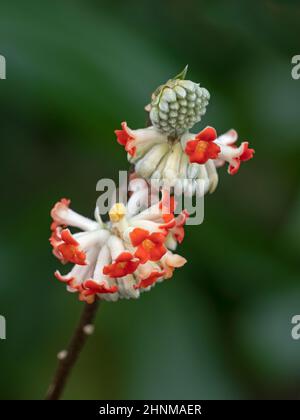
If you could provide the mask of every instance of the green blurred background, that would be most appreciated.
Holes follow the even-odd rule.
[[[7,81],[0,80],[1,183],[0,312],[7,320],[7,341],[0,341],[0,399],[38,399],[43,397],[56,364],[56,353],[65,347],[83,306],[55,280],[52,273],[59,265],[52,255],[48,241],[51,206],[62,197],[70,197],[76,210],[91,217],[97,194],[94,186],[101,177],[117,178],[117,171],[128,169],[124,150],[117,145],[113,132],[124,119],[134,129],[145,125],[144,105],[148,103],[150,92],[189,63],[189,78],[199,82],[211,92],[211,101],[202,125],[212,124],[221,133],[233,127],[256,148],[255,160],[242,165],[239,175],[231,177],[221,168],[219,188],[205,200],[205,221],[203,225],[187,227],[186,239],[179,252],[190,261],[175,276],[138,300],[103,304],[97,318],[95,335],[90,339],[72,375],[64,396],[70,399],[183,399],[300,398],[300,342],[291,339],[291,316],[300,313],[300,191],[299,187],[300,127],[300,82],[291,78],[291,57],[300,53],[300,1],[139,1],[3,1],[0,7],[0,53],[7,58]]]

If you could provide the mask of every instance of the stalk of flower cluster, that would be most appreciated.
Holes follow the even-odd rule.
[[[57,368],[53,378],[49,386],[45,400],[59,400],[64,390],[66,383],[75,364],[87,340],[88,336],[92,334],[94,329],[93,323],[99,306],[99,301],[95,300],[93,304],[85,304],[80,319],[66,350],[61,351],[58,355],[58,360],[59,360]]]

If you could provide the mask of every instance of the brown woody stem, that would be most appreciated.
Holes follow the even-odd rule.
[[[78,324],[75,330],[67,349],[58,354],[59,362],[55,373],[46,395],[46,400],[57,400],[61,397],[70,374],[89,335],[91,335],[93,331],[93,322],[100,302],[96,300],[94,303],[90,304],[85,303],[85,305]]]

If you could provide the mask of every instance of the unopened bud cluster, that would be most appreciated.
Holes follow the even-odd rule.
[[[150,107],[150,118],[153,126],[162,131],[168,135],[175,137],[186,131],[200,121],[206,110],[210,97],[209,91],[198,84],[188,80],[184,80],[180,78],[171,79],[165,84],[159,87],[152,97],[152,101]]]

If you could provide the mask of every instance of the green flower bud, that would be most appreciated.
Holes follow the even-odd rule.
[[[171,137],[178,137],[186,131],[193,127],[196,123],[200,121],[206,110],[210,97],[209,92],[204,88],[200,87],[200,85],[189,80],[185,80],[187,70],[187,66],[180,74],[169,80],[163,85],[159,86],[153,94],[151,104],[147,108],[150,112],[150,119],[154,127]]]

